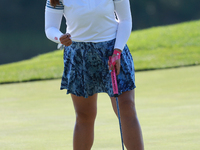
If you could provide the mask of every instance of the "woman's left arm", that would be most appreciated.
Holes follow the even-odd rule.
[[[115,10],[118,20],[118,27],[117,31],[116,40],[115,44],[114,49],[123,50],[125,45],[127,42],[131,33],[132,27],[132,19],[130,7],[130,3],[129,0],[121,0],[120,2],[114,1]]]
[[[113,70],[114,65],[116,70],[116,75],[119,75],[120,71],[121,64],[120,61],[120,57],[121,53],[123,50],[126,43],[127,42],[129,37],[131,33],[132,25],[132,18],[130,9],[130,5],[129,0],[119,0],[119,2],[117,1],[115,2],[114,0],[115,10],[118,20],[118,27],[117,31],[115,44],[114,47],[114,52],[112,56],[112,66],[108,61],[109,69],[109,70]],[[118,55],[120,56],[117,56]]]

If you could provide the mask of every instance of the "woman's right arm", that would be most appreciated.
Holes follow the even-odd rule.
[[[50,0],[47,0],[45,11],[45,31],[47,38],[54,42],[59,43],[61,43],[60,38],[64,34],[60,31],[60,27],[63,15],[64,7],[61,1],[59,6],[58,4],[55,8],[52,5],[51,7]]]

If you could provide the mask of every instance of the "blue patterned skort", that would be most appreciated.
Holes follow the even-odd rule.
[[[96,93],[107,92],[110,97],[114,97],[112,86],[111,75],[108,68],[108,60],[109,56],[112,56],[115,42],[115,39],[109,41],[96,43],[90,42],[74,42],[69,46],[64,48],[64,70],[62,78],[61,85],[60,89],[67,89],[67,94],[71,93],[77,96],[82,96],[86,98]],[[127,44],[121,54],[121,64],[120,73],[117,77],[118,85],[119,95],[126,91],[129,91],[135,88],[135,78],[134,65],[132,57],[127,46]]]

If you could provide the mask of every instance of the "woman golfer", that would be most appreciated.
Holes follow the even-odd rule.
[[[127,150],[143,150],[143,142],[141,130],[137,116],[135,106],[134,94],[135,82],[134,66],[132,57],[126,44],[131,32],[132,23],[129,0],[51,0],[47,0],[45,14],[45,32],[47,37],[54,42],[65,45],[64,52],[64,70],[61,83],[61,89],[67,89],[67,94],[70,93],[72,98],[76,115],[76,121],[74,129],[73,146],[73,150],[90,150],[93,144],[94,136],[94,124],[97,111],[97,93],[105,92],[110,96],[114,112],[117,114],[116,102],[113,93],[110,71],[114,67],[108,67],[109,55],[115,60],[115,66],[117,77],[119,96],[119,103],[122,127],[124,142]],[[63,15],[65,16],[67,27],[66,32],[68,33],[64,34],[60,31],[60,26]]]

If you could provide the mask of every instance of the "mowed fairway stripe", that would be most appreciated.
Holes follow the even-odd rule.
[[[189,67],[174,69],[139,72],[136,73],[136,106],[140,122],[142,127],[145,145],[146,150],[194,150],[199,149],[200,133],[200,121],[199,117],[200,111],[200,66]],[[50,81],[45,81],[0,85],[0,144],[1,150],[56,150],[72,150],[72,145],[73,127],[75,119],[75,115],[72,102],[70,96],[65,94],[66,91],[59,91],[60,80],[52,80]],[[98,113],[96,122],[95,135],[94,150],[121,150],[120,135],[117,119],[113,112],[109,98],[106,94],[99,94],[98,105]]]
[[[136,90],[136,104],[144,135],[146,148],[148,150],[195,150],[199,149],[200,131],[200,116],[200,66],[190,67],[164,70],[145,72],[140,72],[136,74],[137,87]]]

